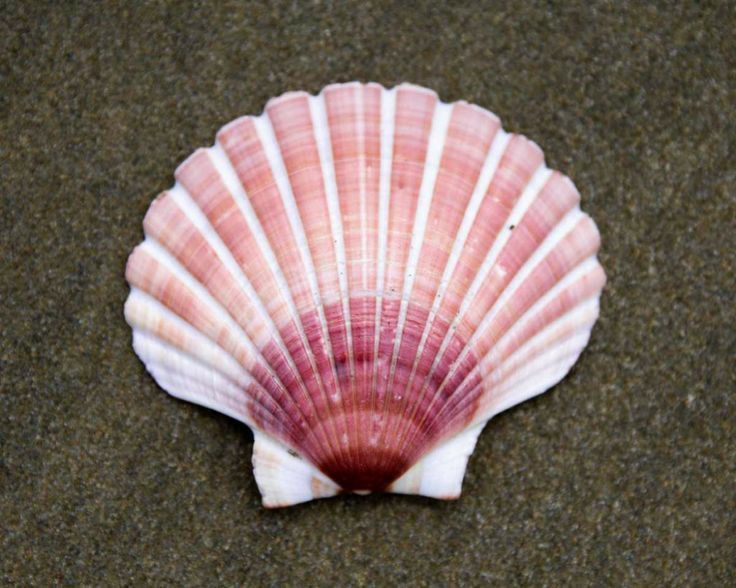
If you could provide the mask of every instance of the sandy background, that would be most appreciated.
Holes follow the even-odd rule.
[[[736,335],[736,171],[734,166],[736,83],[736,9],[732,2],[592,3],[487,3],[275,2],[0,2],[0,582],[9,585],[377,585],[725,585],[733,582],[736,563]],[[570,376],[551,392],[495,418],[484,431],[469,467],[462,500],[452,503],[394,496],[344,497],[274,512],[262,510],[250,466],[252,436],[246,428],[216,413],[171,399],[158,389],[134,354],[121,310],[128,290],[122,274],[128,253],[142,237],[141,221],[152,197],[172,183],[174,166],[198,146],[210,144],[218,127],[241,114],[260,112],[267,98],[295,88],[316,92],[328,82],[369,79],[390,85],[406,80],[435,88],[444,100],[470,100],[499,113],[507,129],[529,135],[545,149],[548,163],[572,176],[603,236],[600,256],[609,278],[593,340]]]

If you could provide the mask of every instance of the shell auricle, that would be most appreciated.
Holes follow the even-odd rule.
[[[597,316],[605,275],[596,258],[600,238],[594,222],[579,209],[579,194],[570,179],[546,167],[541,149],[525,137],[505,132],[494,113],[464,102],[445,104],[431,90],[406,84],[388,90],[377,84],[348,83],[328,86],[317,96],[295,91],[269,101],[262,116],[239,118],[218,131],[214,146],[196,151],[175,170],[176,184],[153,201],[144,221],[145,239],[129,257],[126,274],[131,290],[125,308],[135,350],[156,382],[171,395],[217,410],[245,423],[254,431],[253,470],[266,507],[284,506],[346,492],[395,492],[449,499],[459,497],[466,464],[482,428],[493,415],[546,390],[563,378],[585,347]]]

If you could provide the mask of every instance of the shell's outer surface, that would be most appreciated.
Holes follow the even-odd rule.
[[[504,132],[496,115],[464,102],[444,105],[433,91],[407,84],[388,90],[376,84],[329,85],[317,97],[296,91],[270,101],[261,117],[241,117],[219,131],[214,147],[197,151],[176,170],[176,185],[153,201],[144,221],[145,239],[131,254],[126,271],[131,288],[125,315],[134,332],[134,348],[158,383],[171,394],[223,412],[248,424],[255,432],[254,471],[266,505],[279,506],[346,491],[391,491],[449,498],[459,495],[465,466],[483,424],[496,413],[546,390],[567,374],[589,339],[605,277],[596,257],[600,239],[593,221],[579,210],[579,195],[570,179],[547,168],[539,147],[524,137]]]

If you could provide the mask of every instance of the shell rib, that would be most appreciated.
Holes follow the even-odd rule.
[[[483,425],[495,414],[548,389],[565,376],[585,346],[598,315],[598,300],[606,278],[596,258],[600,238],[592,220],[579,210],[579,195],[570,179],[546,168],[540,147],[522,136],[504,132],[496,115],[464,102],[445,104],[430,90],[407,84],[388,90],[376,84],[329,85],[317,97],[294,91],[269,102],[262,116],[239,118],[220,130],[214,146],[197,151],[176,169],[176,185],[153,201],[144,221],[145,239],[132,253],[125,272],[132,289],[124,313],[133,330],[135,350],[159,385],[171,394],[238,418],[254,430],[254,472],[266,506],[283,506],[343,492],[389,491],[447,498],[459,496],[467,462]]]

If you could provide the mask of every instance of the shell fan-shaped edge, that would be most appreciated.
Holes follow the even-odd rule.
[[[343,492],[389,491],[447,498],[459,496],[467,462],[483,425],[495,414],[552,387],[569,371],[589,339],[606,277],[596,258],[600,239],[594,222],[579,209],[579,195],[570,179],[546,167],[541,149],[525,137],[505,132],[495,114],[464,102],[445,104],[430,90],[406,84],[388,90],[377,84],[351,83],[328,86],[317,96],[295,91],[268,102],[263,115],[242,117],[221,128],[212,147],[198,150],[175,170],[176,184],[153,201],[144,221],[145,239],[129,257],[126,274],[131,290],[125,308],[135,350],[159,385],[172,395],[215,409],[245,423],[254,430],[254,472],[266,506],[283,506]]]

